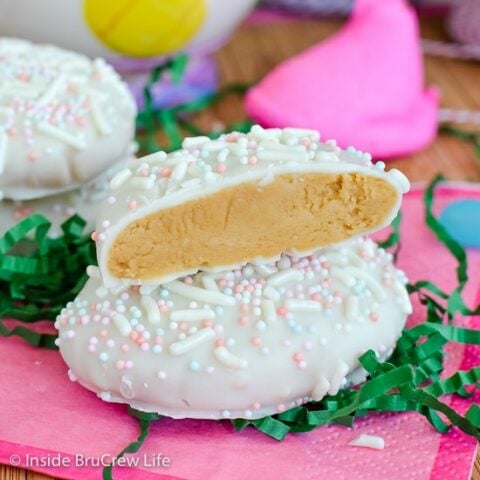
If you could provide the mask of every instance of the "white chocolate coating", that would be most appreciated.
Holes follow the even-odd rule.
[[[125,158],[129,153],[134,136],[136,108],[133,97],[116,72],[101,59],[92,61],[84,56],[47,45],[35,45],[22,40],[0,38],[0,188],[3,198],[22,200],[37,198],[75,188],[95,179],[121,158]]]
[[[107,401],[127,403],[140,410],[157,412],[175,418],[259,418],[336,392],[349,381],[356,383],[364,379],[357,358],[368,349],[374,349],[383,357],[387,356],[400,334],[412,306],[405,288],[406,276],[393,266],[391,256],[369,239],[359,238],[339,246],[327,248],[309,257],[297,258],[284,255],[276,264],[256,265],[248,264],[241,269],[215,274],[202,273],[159,286],[121,286],[114,292],[103,285],[98,267],[89,267],[90,280],[77,298],[66,306],[56,320],[60,352],[70,369],[69,375]]]
[[[409,182],[402,173],[394,169],[385,173],[383,161],[373,164],[369,155],[350,148],[344,151],[337,147],[334,141],[320,142],[319,132],[292,128],[280,129],[264,129],[255,125],[248,134],[233,132],[213,141],[205,137],[186,138],[183,142],[183,149],[168,155],[162,151],[140,159],[138,163],[118,173],[111,181],[111,201],[103,203],[99,213],[96,232],[97,254],[105,285],[111,287],[120,283],[137,284],[153,284],[164,283],[186,275],[197,273],[200,268],[193,268],[159,278],[144,280],[121,279],[115,277],[107,270],[109,251],[118,234],[131,223],[157,211],[179,205],[243,183],[254,183],[262,186],[272,181],[277,175],[297,173],[333,173],[356,172],[386,180],[394,187],[398,194],[395,206],[379,229],[389,224],[398,212],[402,196],[409,188]],[[205,270],[214,272],[236,268],[242,265],[219,265],[218,268],[201,266]],[[278,260],[278,257],[266,259],[260,258],[244,260],[261,262]],[[313,252],[287,251],[291,255],[305,255]]]
[[[128,157],[112,167],[99,178],[87,185],[74,190],[36,199],[20,201],[6,200],[0,201],[0,236],[27,216],[38,213],[43,215],[52,223],[48,233],[49,237],[54,238],[62,234],[61,224],[74,214],[80,215],[86,222],[84,233],[90,233],[94,230],[97,216],[99,203],[107,198],[109,181],[119,168],[124,168],[128,163],[133,161],[134,157]]]

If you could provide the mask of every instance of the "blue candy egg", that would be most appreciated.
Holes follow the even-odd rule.
[[[480,248],[480,201],[471,199],[466,199],[453,202],[446,207],[441,214],[439,221],[453,238],[459,242],[462,246],[467,247]]]

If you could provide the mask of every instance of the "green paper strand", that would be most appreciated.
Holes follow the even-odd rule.
[[[138,420],[140,431],[138,438],[126,446],[115,458],[113,463],[127,453],[137,453],[140,449],[147,438],[149,434],[151,423],[164,417],[156,413],[146,412],[137,410],[131,407],[128,407],[128,414]],[[103,473],[103,480],[113,480],[112,474],[113,466],[114,465],[104,466]]]

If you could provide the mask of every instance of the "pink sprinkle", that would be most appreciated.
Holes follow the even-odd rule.
[[[100,331],[100,334],[102,337],[106,337],[108,335],[108,331],[104,329]]]
[[[251,340],[252,345],[257,346],[261,345],[262,341],[261,343],[261,338],[259,337],[253,337]]]
[[[17,133],[17,129],[14,127],[13,127],[9,129],[8,128],[7,132],[9,136],[15,136]]]
[[[131,289],[134,293],[138,294],[140,291],[140,285],[135,285],[131,287]]]
[[[159,308],[162,313],[165,313],[169,311],[169,308],[165,305],[161,305]]]
[[[246,288],[249,293],[253,293],[255,291],[255,287],[252,285],[248,285]]]
[[[215,347],[223,347],[225,343],[223,339],[217,339],[215,342]]]
[[[93,352],[91,353],[95,352],[96,348],[95,345],[91,344],[88,347],[89,352]]]
[[[335,291],[333,295],[336,297],[341,298],[343,297],[343,293],[340,291]]]
[[[303,356],[301,352],[298,352],[293,355],[293,358],[295,362],[299,362],[303,360]]]
[[[124,368],[125,366],[125,362],[122,360],[118,360],[116,363],[116,368],[120,370]]]
[[[249,311],[249,306],[245,304],[242,304],[240,308],[241,312],[246,313]]]
[[[369,316],[370,320],[373,322],[377,322],[379,318],[379,314],[376,312],[371,312]]]
[[[29,152],[27,158],[31,161],[35,161],[38,157],[38,155],[34,152]]]
[[[121,347],[121,350],[125,353],[127,353],[129,350],[129,346],[127,344],[123,344]]]
[[[249,318],[246,316],[242,316],[241,318],[240,316],[239,323],[242,325],[247,325],[249,321]]]
[[[161,176],[165,178],[170,176],[172,172],[170,168],[166,167],[162,169]]]
[[[286,316],[287,312],[286,308],[284,307],[279,307],[277,310],[277,314],[280,316]]]
[[[138,206],[138,202],[135,200],[130,200],[128,203],[128,209],[131,210],[135,210]]]
[[[91,238],[95,243],[98,239],[98,234],[95,230],[93,233],[92,231]]]
[[[309,148],[311,144],[310,140],[306,138],[301,141],[301,144],[307,148]]]
[[[226,169],[226,166],[224,164],[220,163],[218,163],[215,168],[215,171],[220,174],[224,173]]]
[[[241,285],[237,285],[234,290],[237,293],[242,293],[244,291],[244,287]]]
[[[255,165],[257,162],[258,161],[256,156],[254,155],[253,155],[249,157],[248,161],[249,165]]]
[[[182,322],[181,324],[180,322],[179,329],[182,331],[187,331],[188,327],[186,323],[184,322]]]
[[[260,409],[261,405],[260,402],[255,402],[252,404],[252,408],[256,410]]]
[[[391,286],[392,284],[392,280],[390,278],[386,278],[385,280],[384,278],[383,284],[386,286]]]
[[[207,328],[209,328],[213,326],[214,324],[212,320],[206,320],[203,322],[203,326]]]
[[[132,340],[136,341],[138,339],[139,335],[137,331],[132,331],[130,335],[132,339]]]
[[[285,409],[285,405],[283,404],[279,404],[276,409],[278,413],[279,412],[283,412]]]
[[[159,336],[156,336],[155,339],[155,343],[158,344],[163,344],[164,340],[163,337]]]
[[[222,288],[226,287],[227,282],[226,279],[223,278],[218,281],[219,286]]]
[[[188,285],[192,285],[193,284],[193,280],[192,278],[187,276],[187,277],[184,278],[184,283]]]

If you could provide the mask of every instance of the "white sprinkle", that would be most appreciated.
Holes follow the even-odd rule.
[[[265,277],[270,276],[277,271],[272,267],[266,265],[260,264],[259,265],[255,265],[255,271],[260,275]]]
[[[308,156],[306,152],[275,148],[276,149],[271,148],[264,150],[256,152],[257,158],[261,161],[269,162],[273,161],[278,162],[280,161],[285,162],[299,162],[303,163],[308,161]]]
[[[141,298],[141,303],[145,310],[147,314],[147,320],[152,324],[156,324],[160,323],[161,319],[161,314],[158,306],[156,302],[152,297],[144,294]]]
[[[64,75],[59,75],[49,87],[45,93],[39,98],[35,105],[36,109],[51,102],[58,94],[63,88],[65,84],[65,79]]]
[[[186,149],[199,146],[210,141],[210,138],[206,136],[199,136],[195,137],[188,137],[183,140],[182,145],[183,148]]]
[[[91,278],[101,279],[101,275],[100,270],[97,266],[89,265],[86,270],[87,275]]]
[[[121,335],[126,337],[131,333],[132,329],[132,328],[129,322],[125,316],[117,312],[114,312],[112,316],[112,321],[119,331]]]
[[[82,150],[86,148],[85,142],[79,138],[55,127],[50,124],[44,122],[39,124],[35,127],[41,132],[55,139],[63,142],[73,147],[78,150]]]
[[[301,271],[291,268],[293,269],[288,269],[274,274],[266,281],[269,286],[275,287],[289,283],[299,282],[303,279],[303,275]]]
[[[134,177],[131,181],[131,186],[135,188],[139,188],[143,190],[149,190],[154,187],[155,181],[153,178],[149,177]]]
[[[174,281],[164,285],[165,288],[176,294],[198,301],[211,303],[224,306],[233,306],[236,302],[233,297],[217,292],[188,285],[178,281]]]
[[[263,289],[263,295],[273,301],[278,301],[280,298],[280,294],[274,287],[268,286]]]
[[[108,294],[108,289],[104,286],[102,285],[96,289],[96,293],[97,297],[102,298],[106,297]]]
[[[349,446],[353,446],[370,448],[374,449],[383,450],[385,446],[385,442],[382,437],[365,434],[361,434],[360,436],[348,443]]]
[[[222,163],[225,162],[230,152],[228,148],[223,148],[225,149],[221,150],[217,157],[218,162]]]
[[[130,169],[126,168],[114,175],[114,176],[110,181],[110,186],[113,190],[117,189],[121,186],[131,177],[132,173]]]
[[[216,347],[214,350],[214,354],[218,361],[224,365],[229,368],[238,369],[245,369],[248,365],[248,361],[237,356],[230,352],[227,348],[222,346],[223,347]]]
[[[181,182],[185,176],[187,171],[188,165],[189,164],[185,161],[184,161],[175,166],[171,174],[170,179],[172,181],[177,182]]]
[[[274,304],[272,300],[268,300],[264,299],[261,303],[262,312],[264,317],[267,322],[272,323],[276,321],[277,320],[277,316]]]
[[[184,310],[179,310],[173,311],[170,315],[170,320],[179,322],[183,321],[187,322],[203,320],[213,320],[216,316],[214,311],[210,309],[186,309]]]
[[[98,100],[93,96],[90,96],[90,101],[91,111],[95,126],[100,134],[104,136],[110,135],[113,132],[105,117],[101,108],[100,108]]]
[[[4,171],[6,155],[7,148],[8,142],[8,138],[6,134],[2,132],[0,132],[0,174]]]
[[[288,299],[285,303],[285,307],[289,310],[295,312],[319,312],[323,309],[320,303],[312,300],[308,300]]]
[[[173,343],[169,346],[169,350],[172,355],[181,355],[190,351],[199,345],[205,342],[214,338],[215,334],[214,330],[210,328],[203,328],[185,339],[178,342]]]
[[[341,361],[338,366],[331,379],[330,383],[330,387],[328,390],[328,395],[336,395],[338,392],[349,370],[349,367],[347,363],[343,361]]]
[[[346,272],[337,268],[332,268],[330,272],[331,277],[343,283],[347,286],[351,287],[351,286],[355,285],[356,282],[354,277]]]
[[[345,315],[347,319],[347,320],[351,321],[355,320],[358,316],[359,310],[359,302],[357,297],[353,295],[351,295],[346,299],[345,306]]]
[[[167,158],[167,153],[163,151],[159,151],[145,157],[145,161],[146,160],[150,163],[163,163]]]
[[[330,388],[330,382],[323,376],[321,376],[318,382],[314,388],[311,394],[312,398],[316,401],[318,401],[322,400],[327,393]]]
[[[218,285],[213,277],[208,275],[204,275],[201,279],[203,285],[207,290],[218,291],[219,291]]]

